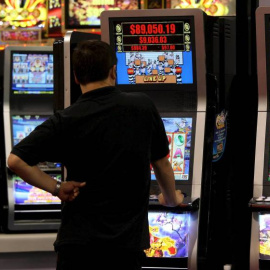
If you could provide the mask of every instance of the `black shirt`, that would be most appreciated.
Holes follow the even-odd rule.
[[[66,181],[72,180],[86,182],[86,186],[82,188],[79,195],[74,201],[64,203],[62,211],[62,221],[55,244],[56,248],[64,244],[107,245],[117,248],[144,249],[149,247],[149,235],[147,217],[150,181],[150,161],[165,157],[169,151],[167,138],[161,118],[152,101],[144,93],[128,93],[122,92],[114,87],[104,87],[86,93],[80,96],[76,102],[64,110],[56,113],[35,129],[32,133],[13,148],[12,152],[31,166],[46,161],[60,162],[66,167],[67,173]]]

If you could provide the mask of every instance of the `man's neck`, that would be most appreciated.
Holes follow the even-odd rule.
[[[83,94],[87,92],[89,92],[95,90],[99,88],[107,87],[111,86],[115,86],[115,84],[108,80],[103,80],[105,81],[101,81],[89,83],[85,85],[79,85],[81,86],[81,90]]]

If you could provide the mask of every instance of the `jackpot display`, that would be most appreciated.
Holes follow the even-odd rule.
[[[112,21],[113,35],[113,42],[118,60],[117,69],[117,73],[122,75],[117,78],[117,84],[153,84],[157,83],[162,84],[191,84],[195,81],[193,77],[192,44],[191,22],[188,18],[184,20],[168,19],[164,21],[154,17],[150,22],[146,22],[135,19],[129,22],[118,20]]]

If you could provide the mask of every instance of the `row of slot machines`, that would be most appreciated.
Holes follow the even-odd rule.
[[[3,78],[3,115],[1,119],[4,136],[1,147],[1,213],[0,222],[4,232],[13,233],[57,231],[60,224],[61,202],[55,197],[24,182],[5,167],[5,160],[13,146],[26,136],[38,125],[44,121],[56,110],[65,108],[74,103],[80,94],[80,90],[75,83],[71,66],[71,53],[80,40],[100,39],[109,43],[115,49],[118,61],[116,86],[123,91],[142,91],[153,99],[161,115],[170,145],[169,159],[174,170],[177,188],[186,194],[182,207],[168,208],[158,205],[157,198],[159,191],[155,176],[151,169],[151,193],[149,199],[149,222],[151,237],[151,248],[146,251],[147,259],[144,263],[144,268],[173,269],[199,269],[204,266],[214,269],[220,269],[226,262],[226,244],[218,249],[214,248],[222,241],[226,242],[229,232],[225,220],[232,221],[225,209],[227,208],[223,193],[229,173],[228,166],[230,159],[226,153],[228,129],[227,121],[228,94],[231,83],[235,75],[235,17],[224,18],[210,17],[197,9],[179,10],[150,10],[104,11],[101,16],[101,35],[78,32],[68,32],[63,39],[57,39],[52,47],[27,47],[13,46],[7,47],[3,53],[3,60],[5,67]],[[60,162],[52,163],[44,162],[38,166],[54,178],[64,180],[66,172]],[[225,27],[231,38],[224,38],[220,33],[225,32]],[[222,237],[216,227],[223,232]]]
[[[213,48],[219,37],[213,38],[210,28],[219,27],[218,18],[209,18],[200,10],[160,10],[120,11],[106,12],[102,14],[101,36],[77,32],[68,32],[64,38],[55,41],[53,47],[7,47],[4,53],[5,71],[4,75],[3,120],[5,143],[5,152],[1,153],[4,161],[13,146],[22,139],[56,110],[64,108],[75,102],[81,91],[75,83],[71,69],[71,53],[79,41],[89,39],[103,39],[115,48],[118,60],[117,69],[117,87],[124,91],[142,91],[153,99],[161,115],[170,145],[169,158],[173,167],[177,187],[187,195],[182,206],[174,209],[158,205],[156,198],[159,191],[155,176],[151,169],[151,193],[149,199],[149,221],[151,237],[151,248],[146,251],[147,259],[144,263],[144,267],[156,267],[180,269],[197,269],[199,258],[207,258],[211,235],[210,227],[208,226],[210,209],[212,218],[218,218],[216,210],[211,208],[210,200],[217,200],[210,188],[213,181],[213,158],[217,163],[222,161],[226,140],[226,114],[223,110],[217,111],[215,105],[219,103],[215,76],[206,76],[208,72],[205,59],[206,52],[205,41],[210,42]],[[2,227],[5,232],[27,232],[56,231],[60,223],[60,215],[61,203],[57,198],[26,183],[6,169],[1,180],[1,189],[3,194]],[[65,172],[60,163],[50,163],[46,162],[39,167],[54,177],[63,180]],[[210,63],[212,73],[218,72],[219,63]],[[228,19],[228,23],[233,26],[234,22]],[[199,234],[200,229],[207,233]]]

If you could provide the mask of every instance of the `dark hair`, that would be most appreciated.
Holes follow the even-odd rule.
[[[110,70],[117,62],[116,54],[110,45],[105,42],[101,41],[93,40],[86,41],[80,42],[73,52],[72,59],[73,70],[80,84],[85,85],[91,82],[101,81],[107,78]]]

